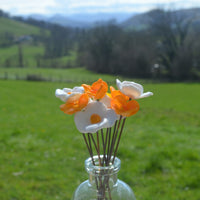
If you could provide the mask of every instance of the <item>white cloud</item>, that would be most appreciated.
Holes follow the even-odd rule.
[[[159,6],[164,7],[174,8],[178,8],[182,7],[185,8],[199,6],[200,8],[200,0],[187,0],[189,1],[181,0],[144,0],[140,2],[139,0],[108,0],[104,1],[96,0],[31,0],[33,1],[25,0],[0,0],[0,9],[16,14],[22,14],[39,13],[43,14],[58,13],[62,13],[87,12],[143,12]]]
[[[14,14],[21,14],[38,13],[47,13],[48,11],[48,7],[56,6],[54,0],[36,0],[32,1],[24,0],[0,0],[0,8],[6,11],[10,12],[14,12]]]

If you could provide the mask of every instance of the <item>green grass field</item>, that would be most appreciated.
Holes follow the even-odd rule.
[[[33,74],[49,79],[47,78],[51,78],[54,81],[67,81],[76,82],[80,84],[84,81],[86,82],[89,81],[89,82],[97,80],[99,77],[99,75],[84,68],[80,68],[62,69],[57,69],[47,68],[49,69],[43,68],[0,68],[0,78],[4,78],[5,77],[5,73],[7,73],[8,79],[16,79],[16,75],[18,75],[23,78],[24,78],[29,74]],[[103,74],[100,77],[110,82],[115,82],[115,77],[111,75]]]
[[[33,34],[38,35],[40,34],[40,29],[34,26],[30,25],[20,22],[14,20],[1,17],[0,18],[0,27],[1,25],[0,33],[3,33],[7,32],[12,33],[16,36],[27,35]]]
[[[42,56],[44,53],[44,47],[41,45],[36,46],[28,44],[24,44],[23,46],[22,44],[23,60],[24,64],[28,69],[29,67],[33,68],[37,66],[36,56]],[[4,48],[0,48],[0,66],[5,66],[6,60],[10,59],[9,60],[9,65],[13,67],[17,67],[18,63],[18,46],[16,45],[15,45],[8,47]]]
[[[34,68],[38,67],[37,61],[37,57],[42,57],[43,57],[44,53],[45,50],[43,45],[42,44],[38,45],[34,45],[30,43],[26,43],[22,45],[21,44],[23,57],[23,62],[24,66],[27,66],[24,68]],[[19,50],[18,45],[11,45],[13,46],[2,48],[0,48],[0,68],[6,68],[6,64],[9,65],[7,68],[13,68],[18,67],[19,63]],[[71,66],[75,66],[76,55],[76,51],[73,51],[69,52],[69,55],[57,58],[51,59],[42,59],[40,58],[40,66],[41,68],[54,66],[54,68],[59,67],[65,67],[70,64]]]
[[[47,36],[51,33],[46,29],[42,29],[35,26],[14,20],[2,17],[0,17],[0,67],[18,67],[19,65],[19,51],[18,44],[15,42],[19,37],[27,35],[33,36],[40,36],[45,35]],[[29,40],[31,41],[22,42],[21,44],[21,48],[23,57],[23,63],[26,68],[33,68],[37,67],[38,63],[37,64],[39,56],[40,58],[40,63],[41,67],[52,67],[52,65],[54,65],[53,67],[60,67],[60,68],[68,66],[68,65],[75,66],[76,51],[70,51],[68,55],[62,57],[51,59],[45,59],[43,58],[45,49],[44,44],[41,43],[36,45],[33,40]],[[14,37],[12,45],[6,46],[1,46],[1,42],[2,43],[4,44],[5,40],[4,36],[8,34],[10,34]]]
[[[0,147],[1,151],[0,162],[0,200],[69,200],[73,192],[78,185],[88,177],[84,168],[84,160],[89,156],[81,134],[76,130],[72,116],[67,116],[59,110],[59,105],[63,103],[54,96],[55,88],[72,87],[77,84],[65,83],[33,82],[5,80],[0,80],[0,100]],[[138,200],[200,200],[200,107],[199,103],[200,95],[200,84],[183,84],[144,84],[145,91],[150,91],[154,92],[154,96],[144,99],[139,100],[141,109],[136,115],[129,118],[128,117],[119,148],[118,155],[122,162],[119,178],[129,184],[134,191]],[[97,79],[101,75],[87,74],[85,71],[85,80]],[[115,77],[109,76],[102,76],[105,80],[112,81]]]

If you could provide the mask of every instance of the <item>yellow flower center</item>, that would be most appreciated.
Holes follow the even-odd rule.
[[[97,114],[92,114],[90,118],[91,123],[94,124],[99,123],[101,121],[101,117]]]

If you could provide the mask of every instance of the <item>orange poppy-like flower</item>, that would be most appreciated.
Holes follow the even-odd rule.
[[[80,111],[88,105],[89,99],[88,95],[84,93],[85,94],[75,94],[69,97],[65,104],[61,105],[60,107],[61,111],[62,111],[67,114],[73,114],[79,111]]]
[[[112,98],[117,97],[115,96],[121,95],[125,97],[123,98],[129,98],[127,96],[123,94],[120,90],[116,90],[113,86],[110,86],[110,88],[111,94],[110,94]]]
[[[105,95],[108,89],[108,86],[106,82],[101,79],[97,80],[99,81],[94,82],[91,86],[86,84],[82,84],[83,89],[84,87],[85,93],[87,93],[90,98],[93,98],[97,100],[102,99]]]
[[[139,103],[137,101],[133,100],[132,100],[127,96],[122,93],[118,90],[111,90],[111,97],[112,95],[111,104],[111,108],[115,110],[116,113],[123,116],[123,117],[127,117],[131,116],[135,114],[139,111]]]

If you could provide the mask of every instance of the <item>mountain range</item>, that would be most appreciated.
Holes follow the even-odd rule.
[[[45,22],[55,23],[64,26],[74,27],[85,28],[90,28],[97,25],[98,24],[107,23],[111,21],[115,22],[115,23],[119,24],[131,17],[137,14],[138,13],[78,13],[76,14],[70,15],[66,15],[56,14],[52,16],[47,16],[38,14],[34,14],[24,17],[27,18],[32,18],[36,20],[47,21]]]
[[[125,28],[143,29],[144,28],[148,27],[149,24],[154,20],[154,21],[158,19],[161,15],[162,11],[163,10],[157,9],[144,13],[133,16],[121,23],[121,26]],[[174,11],[167,11],[171,13],[170,14],[169,16],[173,18],[171,19],[180,19],[185,22],[191,20],[193,25],[200,25],[200,8],[193,8],[191,9],[182,9]]]
[[[122,27],[127,28],[141,29],[147,27],[152,20],[157,18],[158,16],[159,18],[159,12],[161,12],[161,10],[157,9],[142,13],[90,13],[80,13],[68,16],[64,15],[57,14],[52,16],[36,15],[31,15],[27,17],[29,17],[37,20],[41,20],[46,21],[51,23],[55,23],[64,26],[73,27],[86,28],[90,28],[100,24],[105,24],[111,22],[111,21],[116,23]],[[193,23],[200,25],[200,8],[192,8],[190,9],[182,9],[174,11],[169,11],[172,15],[177,16],[186,20],[192,19]]]

